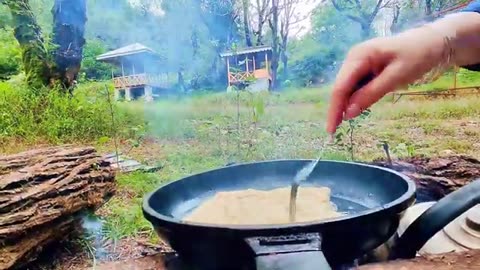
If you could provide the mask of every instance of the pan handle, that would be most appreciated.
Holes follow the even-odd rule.
[[[480,178],[473,182],[444,197],[424,213],[412,223],[398,240],[393,250],[392,257],[396,259],[403,258],[403,259],[414,258],[417,252],[425,245],[427,241],[451,222],[468,210],[480,203]]]
[[[256,255],[256,269],[259,270],[316,270],[320,269],[325,270],[330,270],[332,269],[328,263],[321,249],[321,245],[322,239],[319,233],[307,233],[294,235],[268,237],[255,237],[247,238],[246,241]]]

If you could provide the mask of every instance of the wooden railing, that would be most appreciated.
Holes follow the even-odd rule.
[[[229,75],[229,82],[232,83],[244,82],[249,80],[252,79],[256,79],[271,78],[267,69],[258,69],[258,70],[246,72],[230,72]]]
[[[119,89],[137,87],[148,85],[152,86],[165,87],[169,85],[173,81],[165,74],[138,74],[134,75],[130,75],[121,77],[117,77],[113,78],[114,86]]]
[[[249,79],[254,78],[254,73],[252,72],[239,72],[235,73],[229,73],[229,79],[231,83],[242,82],[246,81]]]

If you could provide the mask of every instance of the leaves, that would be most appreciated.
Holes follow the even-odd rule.
[[[356,129],[362,127],[362,122],[370,116],[372,110],[368,109],[361,113],[358,117],[354,119],[348,120],[348,125],[344,124],[340,126],[335,135],[335,143],[339,146],[343,148],[350,153],[352,162],[355,158],[354,153],[354,135]]]
[[[110,137],[106,136],[102,136],[104,137],[100,137],[97,141],[97,143],[101,145],[105,144],[110,141]]]

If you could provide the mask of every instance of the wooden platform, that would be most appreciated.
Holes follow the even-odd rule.
[[[159,170],[163,168],[162,166],[150,166],[142,164],[139,162],[130,158],[119,153],[119,156],[117,160],[117,154],[113,153],[107,155],[103,157],[103,159],[111,164],[110,166],[115,170],[119,170],[122,172],[127,173],[136,171],[149,172],[154,172]]]
[[[480,95],[480,86],[470,86],[466,87],[452,88],[444,89],[440,89],[421,91],[400,91],[391,93],[393,103],[398,102],[402,97],[407,96],[421,96],[434,97],[438,97],[445,96],[443,97],[454,96],[459,96],[475,94]]]

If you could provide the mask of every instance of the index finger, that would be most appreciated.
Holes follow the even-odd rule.
[[[339,72],[333,87],[327,118],[327,133],[334,134],[338,126],[342,122],[344,113],[348,104],[348,102],[358,83],[361,80],[366,76],[371,73],[371,68],[369,62],[366,58],[347,58]]]

